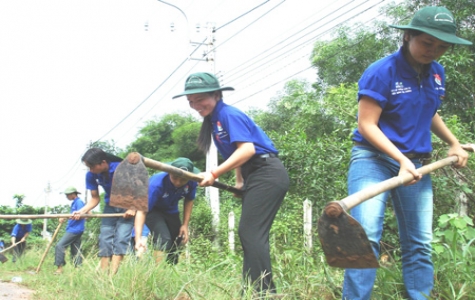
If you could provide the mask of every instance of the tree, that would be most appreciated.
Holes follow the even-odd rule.
[[[102,149],[103,150],[108,153],[122,157],[124,152],[121,148],[117,147],[114,140],[109,140],[111,141],[99,141],[91,142],[88,146],[88,148],[93,148],[93,147]]]
[[[315,43],[311,58],[312,64],[317,70],[317,75],[318,79],[314,86],[318,91],[320,85],[324,89],[329,86],[337,86],[341,84],[352,83],[356,82],[367,67],[373,62],[389,54],[397,49],[397,40],[388,32],[386,23],[376,23],[374,27],[377,30],[371,31],[366,27],[362,25],[348,26],[343,26],[337,30],[336,38],[330,41],[319,41]],[[357,29],[351,29],[356,26]]]
[[[136,151],[146,157],[160,161],[172,160],[176,158],[182,149],[182,145],[175,143],[173,136],[173,133],[181,127],[194,123],[198,121],[190,115],[186,115],[174,113],[165,115],[158,119],[147,121],[144,127],[139,130],[138,138],[127,147],[128,152]],[[196,141],[198,135],[193,137],[188,135],[187,137],[194,142]],[[193,153],[193,151],[190,147],[186,147],[188,155]],[[178,133],[176,133],[176,140],[182,142]]]
[[[25,195],[21,194],[16,194],[13,196],[13,200],[14,198],[16,202],[16,208],[19,208],[23,206],[23,201],[25,197]]]

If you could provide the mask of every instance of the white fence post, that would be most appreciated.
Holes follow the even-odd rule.
[[[312,239],[312,202],[307,199],[303,202],[304,220],[304,229],[303,227],[304,233],[304,246],[308,252],[310,252],[313,246]]]
[[[235,219],[234,212],[231,211],[228,215],[228,237],[229,247],[231,251],[232,252],[234,253],[235,248],[234,235],[234,231]]]

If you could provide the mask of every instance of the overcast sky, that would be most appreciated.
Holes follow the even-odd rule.
[[[315,70],[311,68],[309,58],[313,43],[318,39],[328,38],[327,31],[337,24],[355,16],[368,19],[376,14],[379,7],[389,1],[340,0],[324,1],[296,0],[285,1],[225,0],[191,0],[169,1],[181,10],[155,0],[84,0],[78,1],[42,0],[0,1],[0,133],[2,165],[0,195],[0,205],[14,205],[13,194],[25,194],[24,204],[35,206],[69,204],[60,192],[71,185],[84,192],[84,178],[86,169],[79,160],[89,143],[98,140],[114,140],[120,148],[132,142],[143,122],[157,116],[178,111],[192,112],[184,99],[172,100],[172,96],[182,91],[185,78],[189,73],[212,70],[207,62],[198,60],[206,50],[206,46],[201,47],[190,57],[195,48],[190,42],[204,42],[207,33],[206,22],[213,22],[215,27],[215,70],[221,77],[224,84],[236,87],[236,92],[225,93],[225,101],[245,110],[251,107],[264,108],[271,97],[275,96],[289,78],[305,79],[311,82],[315,80]],[[202,25],[199,34],[195,29],[197,22]],[[49,183],[52,193],[44,193]],[[169,27],[173,21],[174,31]]]

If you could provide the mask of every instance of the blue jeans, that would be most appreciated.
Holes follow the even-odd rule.
[[[99,243],[99,257],[110,257],[113,255],[126,255],[134,224],[134,218],[112,217],[114,218],[102,218],[100,230]],[[117,208],[106,204],[103,211],[105,214],[112,213],[123,213],[127,210],[121,208]]]
[[[65,259],[65,253],[68,246],[70,247],[71,258],[75,267],[76,267],[82,264],[82,257],[80,249],[81,247],[81,238],[83,233],[76,234],[68,232],[67,231],[57,244],[55,248],[55,266],[63,266],[66,264]]]
[[[432,185],[430,175],[425,175],[418,183],[408,186],[402,186],[374,197],[353,208],[350,213],[364,228],[376,256],[378,258],[380,249],[379,243],[381,239],[386,203],[390,195],[393,204],[398,224],[401,245],[403,278],[407,294],[410,299],[427,299],[433,287],[433,265],[431,259],[433,200]],[[352,148],[348,179],[348,193],[352,194],[377,183],[398,175],[400,167],[398,163],[383,153],[371,147],[357,146]],[[370,299],[372,290],[376,276],[376,269],[345,269],[342,299],[348,300],[363,299]],[[417,159],[412,159],[417,169],[422,166],[421,162]]]

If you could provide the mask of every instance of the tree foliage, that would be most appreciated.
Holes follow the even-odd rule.
[[[180,150],[181,146],[174,143],[173,136],[174,131],[178,130],[182,126],[198,122],[190,115],[184,115],[175,113],[173,114],[164,115],[163,117],[152,120],[146,122],[145,126],[140,129],[137,139],[126,148],[128,152],[136,151],[146,157],[160,161],[171,160],[175,158]],[[188,149],[186,154],[191,154],[195,150]],[[179,136],[177,132],[177,140]],[[196,140],[197,136],[193,139]]]

